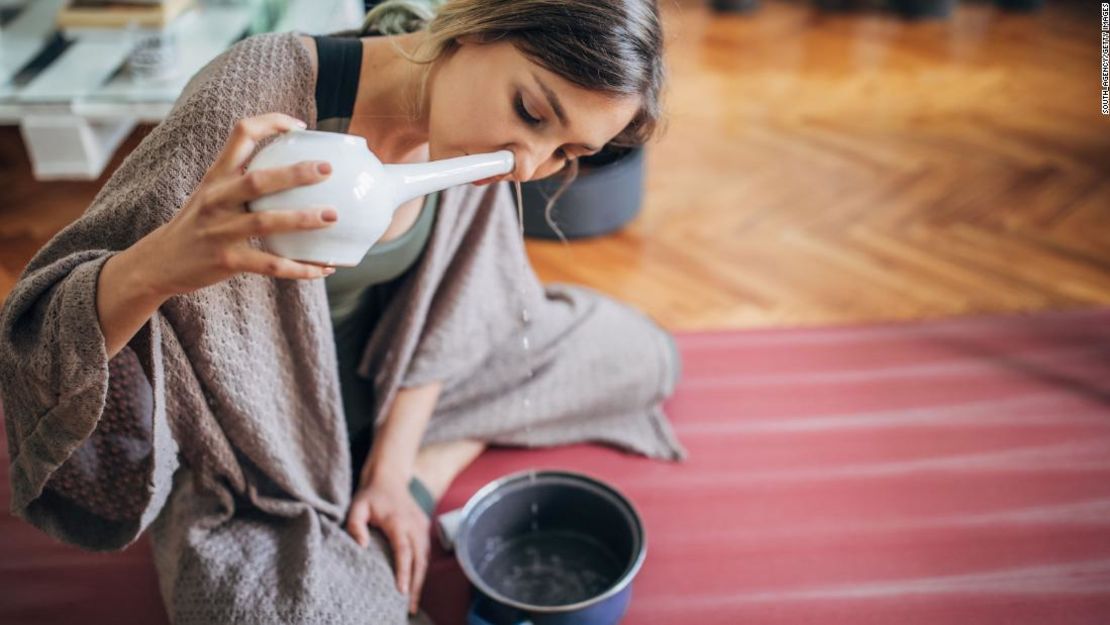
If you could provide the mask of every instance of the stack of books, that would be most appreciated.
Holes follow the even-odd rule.
[[[119,28],[135,27],[147,29],[162,29],[167,27],[171,22],[192,5],[193,0],[70,0],[57,14],[57,23],[60,29]]]

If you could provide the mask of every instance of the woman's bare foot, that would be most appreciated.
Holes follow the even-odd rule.
[[[481,441],[465,439],[463,440],[434,444],[421,448],[417,455],[414,466],[414,474],[427,488],[435,501],[439,501],[458,474],[479,456],[487,445]]]

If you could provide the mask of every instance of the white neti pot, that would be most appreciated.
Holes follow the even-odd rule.
[[[291,130],[260,150],[249,165],[247,171],[285,166],[308,160],[328,161],[332,167],[332,174],[324,181],[265,196],[249,203],[250,211],[290,211],[329,206],[336,209],[339,218],[332,226],[317,230],[272,234],[263,238],[265,245],[274,253],[291,259],[329,265],[350,266],[357,265],[369,249],[386,231],[396,209],[408,200],[447,188],[509,173],[514,168],[514,154],[509,150],[444,159],[425,163],[383,165],[368,147],[364,138],[340,133],[304,130]]]

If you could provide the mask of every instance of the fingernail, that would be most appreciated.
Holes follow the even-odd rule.
[[[336,270],[335,269],[334,267],[329,267],[325,269],[325,275],[330,275],[334,274]]]
[[[329,209],[324,209],[321,213],[321,218],[323,221],[332,222],[336,221],[338,216],[336,210],[332,208],[327,208]]]
[[[326,162],[321,162],[317,164],[317,169],[319,173],[323,174],[327,174],[331,173],[332,169],[330,163]]]
[[[301,120],[295,120],[295,124],[300,128],[302,129],[306,129],[307,127],[307,123]]]

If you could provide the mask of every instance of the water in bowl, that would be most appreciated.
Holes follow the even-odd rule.
[[[594,538],[577,532],[544,530],[527,532],[499,543],[488,553],[479,569],[479,574],[491,587],[506,598],[536,606],[565,606],[581,602],[602,594],[617,582],[624,569],[622,562],[607,548]]]

